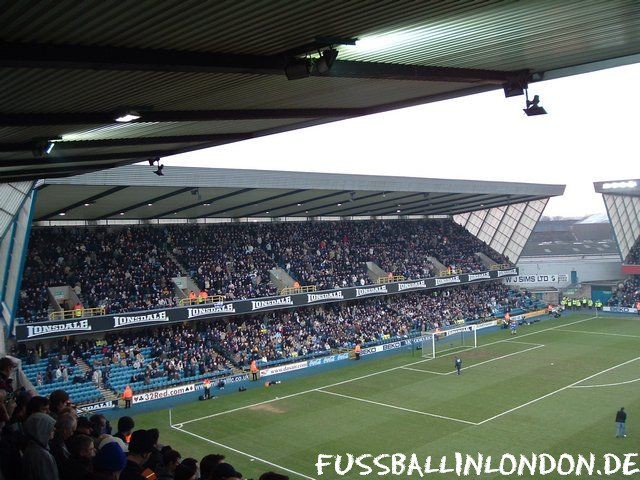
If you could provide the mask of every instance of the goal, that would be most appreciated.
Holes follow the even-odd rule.
[[[449,353],[477,347],[477,332],[474,324],[462,327],[458,327],[438,332],[427,332],[422,339],[422,358],[435,358],[445,353]]]

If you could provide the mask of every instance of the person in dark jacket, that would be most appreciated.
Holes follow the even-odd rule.
[[[66,442],[72,437],[75,431],[77,423],[76,418],[71,414],[67,413],[58,416],[55,422],[55,430],[53,438],[49,443],[50,451],[54,457],[58,466],[58,470],[61,471],[64,465],[70,457],[70,453]]]
[[[149,476],[150,470],[143,467],[145,463],[148,459],[154,446],[152,434],[145,430],[137,430],[132,434],[130,439],[126,465],[120,476],[120,480],[146,480]]]
[[[69,438],[68,445],[70,456],[61,471],[61,477],[65,480],[84,480],[87,475],[92,471],[92,460],[96,453],[93,440],[90,436],[82,434],[77,434]]]
[[[119,417],[117,428],[118,426],[118,431],[114,436],[121,439],[126,443],[129,443],[129,439],[135,426],[135,422],[131,417],[127,416]]]
[[[619,411],[616,414],[615,422],[616,422],[617,429],[616,438],[626,438],[626,421],[627,415],[625,411],[624,412],[624,407],[621,407]]]
[[[174,474],[177,467],[180,463],[181,458],[181,454],[174,450],[169,448],[163,451],[162,455],[163,465],[156,471],[157,475],[157,480],[174,480]]]
[[[159,430],[155,428],[146,430],[150,433],[153,440],[154,446],[151,452],[151,454],[144,466],[145,468],[149,468],[154,471],[157,471],[159,467],[163,466],[163,459],[158,445],[159,437]]]
[[[28,443],[24,453],[22,462],[23,470],[23,476],[22,480],[59,480],[58,469],[54,458],[49,451],[48,444],[53,435],[55,424],[55,420],[49,415],[42,413],[34,413],[24,422],[24,430],[28,439]]]

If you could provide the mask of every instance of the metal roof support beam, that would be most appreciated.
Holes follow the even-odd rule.
[[[304,200],[300,202],[292,203],[280,206],[275,208],[262,210],[249,213],[243,216],[248,217],[259,215],[268,212],[272,212],[285,209],[290,207],[295,206],[301,205],[307,203],[311,203],[328,198],[333,198],[333,197],[349,193],[349,191],[345,190],[343,191],[339,191],[332,193],[309,199]],[[309,210],[309,208],[294,212],[285,215],[287,216],[294,216],[300,213],[305,213]],[[325,208],[323,207],[316,207],[319,208]]]
[[[110,139],[55,141],[55,153],[64,150],[126,146],[165,144],[203,142],[227,142],[240,141],[252,138],[252,135],[248,133],[234,133],[230,134],[191,135],[171,136],[160,136],[133,138],[116,138]],[[21,142],[19,143],[0,143],[0,152],[6,152],[33,151],[37,146],[39,142]]]
[[[94,203],[98,200],[105,197],[129,187],[123,186],[119,186],[107,190],[99,194],[94,195],[85,199],[72,204],[62,209],[53,212],[43,216],[36,218],[35,222],[36,221],[44,221],[59,215],[60,213],[69,211],[84,205]]]
[[[291,56],[286,54],[262,55],[196,52],[169,50],[67,45],[50,45],[2,42],[0,46],[0,67],[29,68],[86,69],[108,71],[125,71],[256,74],[284,75],[284,69]],[[335,60],[330,71],[323,74],[312,71],[311,75],[345,78],[368,78],[392,80],[402,80],[502,84],[523,72],[509,72],[492,70],[412,65]]]
[[[304,109],[288,108],[280,109],[240,109],[206,110],[150,111],[142,109],[136,110],[140,115],[140,119],[134,120],[128,123],[145,123],[217,121],[240,120],[285,119],[332,118],[350,118],[365,115],[371,112],[366,108],[310,108]],[[109,124],[114,123],[117,112],[58,112],[54,113],[0,113],[0,126],[33,126],[66,125]]]
[[[151,204],[173,197],[192,190],[192,187],[186,187],[169,193],[141,202],[129,206],[109,213],[92,219],[93,220],[103,220],[118,215],[122,212],[127,212],[146,205]]]
[[[30,157],[18,159],[0,159],[0,168],[8,167],[49,166],[54,167],[58,164],[68,164],[88,162],[96,162],[113,160],[136,159],[144,159],[154,157],[162,157],[173,154],[171,151],[161,150],[138,151],[124,152],[116,152],[103,154],[65,156],[56,156],[54,149],[53,154],[42,157]],[[135,163],[135,161],[131,161],[123,163]],[[115,160],[113,164],[119,164]],[[108,168],[103,165],[102,168]]]
[[[299,189],[288,192],[282,194],[276,195],[255,201],[231,207],[224,209],[211,212],[203,215],[193,216],[188,218],[194,218],[209,217],[214,216],[231,211],[260,204],[263,203],[301,193],[305,192],[308,190]],[[235,216],[234,218],[240,218],[245,216]]]
[[[200,200],[196,203],[191,204],[180,208],[167,211],[150,217],[146,217],[145,220],[156,219],[161,218],[167,215],[172,214],[176,214],[183,211],[202,205],[206,203],[214,203],[217,201],[221,200],[242,194],[255,190],[255,188],[247,188],[239,190],[222,195],[204,200]]]

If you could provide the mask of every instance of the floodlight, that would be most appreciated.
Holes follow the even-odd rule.
[[[539,105],[540,100],[539,95],[535,95],[532,100],[528,100],[528,92],[529,91],[525,90],[526,98],[526,108],[523,110],[527,116],[543,115],[547,113],[545,109]]]
[[[134,111],[126,111],[126,112],[119,114],[118,115],[115,119],[116,122],[123,123],[131,122],[132,121],[137,120],[141,117],[139,113]]]
[[[288,80],[295,80],[309,77],[311,70],[312,65],[308,58],[301,59],[293,58],[285,67],[285,73]]]
[[[316,71],[320,74],[324,74],[328,72],[331,68],[334,62],[338,55],[338,51],[334,49],[328,49],[323,51],[320,57],[316,60],[315,65]]]

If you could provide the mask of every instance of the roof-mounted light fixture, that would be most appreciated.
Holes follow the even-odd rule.
[[[138,112],[131,110],[127,110],[129,111],[122,112],[118,114],[117,115],[115,119],[116,122],[123,123],[127,123],[141,118],[141,116]]]
[[[528,90],[525,88],[526,102],[526,108],[522,110],[528,116],[544,115],[548,112],[539,104],[540,100],[539,95],[535,95],[532,100],[529,100],[528,94]]]
[[[42,138],[36,139],[34,141],[32,153],[33,153],[34,157],[44,157],[51,154],[55,146],[56,142],[62,140],[59,138],[48,139],[46,138]]]
[[[355,45],[356,39],[350,38],[316,37],[314,41],[309,43],[287,51],[283,53],[285,59],[285,66],[284,70],[286,75],[289,80],[295,80],[309,77],[312,74],[323,75],[330,71],[339,53],[335,46],[340,45]]]
[[[154,173],[159,176],[163,176],[163,175],[162,171],[164,167],[165,166],[160,164],[160,158],[158,157],[153,157],[148,159],[148,162],[150,166],[152,166],[157,163],[157,168],[158,169],[153,172]]]

